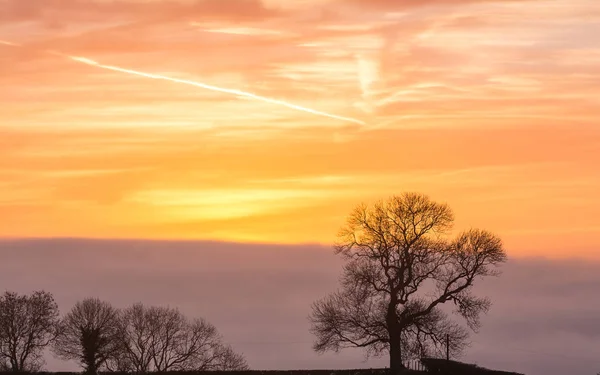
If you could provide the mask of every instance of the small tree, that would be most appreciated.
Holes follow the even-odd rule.
[[[136,304],[123,312],[120,325],[121,354],[111,362],[119,361],[122,367],[129,367],[136,373],[179,371],[236,370],[248,369],[244,356],[235,353],[230,347],[223,344],[222,339],[214,326],[203,319],[188,320],[178,309],[163,307],[147,307],[141,304]]]
[[[209,366],[205,366],[205,368],[210,369],[214,371],[246,371],[250,369],[245,358],[242,354],[235,352],[231,346],[223,344],[220,344],[216,349],[214,353],[215,358]]]
[[[28,296],[11,292],[7,292],[0,297],[0,367],[14,372],[35,371],[39,370],[43,363],[43,351],[56,337],[56,328],[59,318],[58,306],[51,294],[43,291],[37,291]]]
[[[368,355],[380,355],[385,352],[389,353],[391,369],[401,369],[403,359],[440,353],[446,349],[446,338],[449,337],[449,350],[456,356],[467,344],[468,332],[463,326],[451,321],[441,307],[446,302],[453,303],[458,314],[464,318],[469,328],[477,330],[481,313],[490,309],[490,300],[472,295],[472,287],[478,278],[497,275],[496,267],[507,259],[500,239],[490,232],[473,229],[462,233],[452,240],[447,237],[454,220],[453,213],[447,205],[434,202],[424,195],[408,193],[371,206],[361,205],[352,212],[345,227],[341,231],[334,251],[346,260],[341,279],[341,290],[313,304],[311,332],[318,338],[313,348],[318,352],[354,347],[364,348]]]
[[[107,303],[95,298],[90,298],[76,304],[73,308],[62,320],[60,327],[60,333],[54,343],[53,348],[55,354],[62,359],[78,361],[84,368],[86,373],[95,375],[105,365],[107,361],[115,357],[119,351],[119,311]]]

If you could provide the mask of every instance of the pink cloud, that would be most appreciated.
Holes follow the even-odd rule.
[[[276,16],[281,13],[277,10],[265,7],[261,0],[231,0],[227,1],[211,0],[199,0],[192,2],[157,0],[142,2],[123,0],[112,1],[84,0],[1,0],[0,7],[4,10],[0,16],[0,20],[4,22],[13,22],[32,21],[54,26],[66,26],[73,23],[81,23],[95,21],[104,21],[134,19],[171,19],[176,18],[246,20],[260,20]]]

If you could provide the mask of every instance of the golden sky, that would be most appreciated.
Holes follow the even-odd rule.
[[[68,237],[201,239],[288,243],[311,242],[330,243],[354,205],[406,191],[420,191],[451,205],[457,217],[456,228],[481,227],[497,232],[505,241],[510,255],[595,256],[600,244],[600,4],[597,0],[470,1],[466,0],[178,0],[0,0],[0,237]]]

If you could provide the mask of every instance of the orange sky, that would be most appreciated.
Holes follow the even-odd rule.
[[[0,0],[0,101],[0,237],[39,237],[186,238],[243,241],[331,243],[349,211],[358,203],[408,191],[421,191],[452,205],[457,217],[457,228],[484,227],[502,235],[510,255],[595,256],[600,244],[600,27],[600,3],[596,0],[515,1],[435,0],[422,1],[370,0],[120,0]],[[317,113],[186,84],[182,80],[250,93],[321,112]],[[91,59],[102,65],[175,78],[180,82],[159,80],[91,65],[46,51]]]

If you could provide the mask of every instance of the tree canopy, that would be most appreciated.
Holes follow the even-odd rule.
[[[39,371],[43,363],[43,351],[56,337],[56,325],[59,319],[58,307],[52,295],[44,291],[37,291],[29,295],[20,295],[16,293],[7,291],[0,298],[0,367],[14,372]]]
[[[379,355],[389,352],[391,369],[403,368],[402,359],[430,355],[444,350],[448,338],[450,352],[457,356],[468,343],[468,328],[476,331],[480,324],[480,315],[491,307],[489,298],[476,296],[472,291],[475,281],[483,277],[498,275],[497,267],[507,259],[500,238],[485,230],[471,229],[450,237],[454,221],[454,214],[448,205],[435,202],[424,194],[406,193],[371,205],[359,205],[350,215],[346,224],[340,231],[335,250],[345,261],[338,291],[314,303],[310,318],[312,325],[311,331],[316,335],[315,350],[321,352],[352,347],[364,348],[368,355]],[[452,303],[456,314],[462,317],[466,327],[452,320],[442,305]]]

